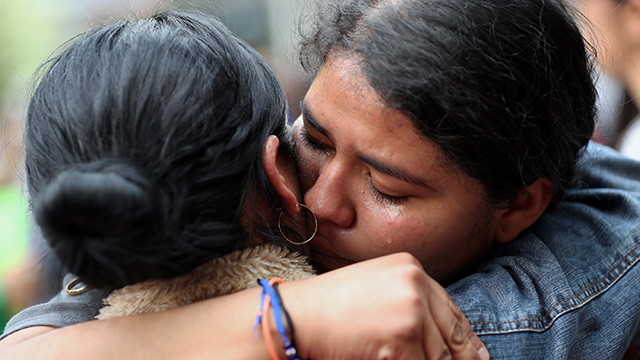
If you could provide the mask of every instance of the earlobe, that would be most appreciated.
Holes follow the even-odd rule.
[[[551,200],[553,195],[553,187],[549,178],[540,178],[527,188],[519,192],[515,200],[511,205],[499,218],[495,238],[500,243],[507,243],[513,240],[524,230],[533,224],[542,214],[547,207]]]
[[[290,184],[284,172],[286,166],[283,162],[278,160],[279,139],[274,135],[270,135],[265,142],[263,147],[262,160],[266,176],[280,198],[285,209],[291,214],[297,214],[300,210],[297,206],[297,200],[295,194],[295,189],[294,184]]]

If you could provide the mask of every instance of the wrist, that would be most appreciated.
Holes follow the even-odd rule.
[[[309,358],[313,344],[314,334],[318,332],[317,327],[320,326],[316,316],[317,312],[316,309],[323,309],[320,305],[321,301],[318,297],[313,295],[313,278],[309,279],[291,282],[286,282],[279,285],[279,292],[288,312],[295,330],[293,339],[299,358]]]

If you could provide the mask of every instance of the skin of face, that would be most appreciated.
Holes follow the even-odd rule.
[[[460,275],[484,256],[494,245],[495,222],[500,210],[492,210],[483,198],[483,188],[480,182],[466,175],[446,161],[443,152],[419,132],[406,115],[385,106],[360,73],[356,63],[349,58],[339,57],[328,62],[321,68],[301,105],[303,114],[293,123],[293,130],[305,203],[317,214],[319,235],[311,243],[312,255],[321,271],[331,270],[352,263],[393,253],[406,251],[416,256],[429,274],[440,282],[448,282]]]
[[[621,3],[619,10],[622,14],[624,26],[623,29],[624,34],[622,36],[626,45],[623,46],[630,48],[631,51],[637,53],[640,46],[640,0],[628,0]],[[633,54],[634,60],[638,55]]]
[[[625,58],[623,51],[625,39],[623,38],[625,19],[625,9],[626,5],[620,1],[614,0],[579,0],[574,2],[577,8],[588,20],[584,33],[588,40],[597,50],[597,60],[604,71],[613,76],[621,76]]]

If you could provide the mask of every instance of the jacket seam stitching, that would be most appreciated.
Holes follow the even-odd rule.
[[[476,331],[476,334],[480,334],[490,332],[513,331],[524,330],[543,330],[548,329],[553,322],[560,316],[569,311],[579,307],[589,300],[605,291],[622,276],[626,273],[629,268],[635,265],[640,257],[640,254],[636,255],[630,262],[618,275],[611,279],[611,284],[589,296],[580,302],[560,312],[555,316],[551,317],[551,315],[557,307],[569,301],[577,298],[590,289],[606,280],[612,273],[640,247],[639,243],[627,253],[604,277],[593,283],[575,295],[554,304],[544,317],[538,318],[529,318],[500,322],[492,322],[488,321],[484,322],[471,322],[470,325],[503,325],[527,321],[532,321],[543,322],[549,317],[551,320],[548,325],[540,327],[526,327],[513,329],[497,330],[482,330]]]

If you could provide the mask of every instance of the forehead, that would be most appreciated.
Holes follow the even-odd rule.
[[[411,172],[417,176],[433,179],[437,173],[441,179],[462,178],[468,177],[452,164],[438,147],[418,130],[411,119],[400,111],[387,107],[362,74],[357,62],[349,58],[335,58],[325,64],[318,73],[303,102],[303,114],[308,124],[320,127],[332,141],[337,150],[358,156],[362,154],[381,163],[392,164]]]
[[[314,80],[304,100],[304,107],[316,115],[319,121],[338,121],[345,124],[340,125],[367,125],[369,132],[359,134],[363,136],[381,129],[389,132],[402,130],[405,139],[413,141],[423,138],[410,119],[399,111],[386,106],[377,92],[370,86],[357,61],[350,57],[330,58],[320,70]]]
[[[305,97],[303,104],[303,110],[313,118],[314,122],[331,132],[331,128],[340,128],[332,136],[340,138],[351,134],[351,140],[365,143],[373,141],[370,145],[375,148],[405,145],[410,147],[418,153],[423,153],[426,147],[431,153],[437,147],[418,130],[411,119],[400,111],[387,106],[376,91],[371,87],[360,69],[358,61],[348,57],[338,57],[329,59],[318,73]],[[444,155],[438,150],[438,155]]]

